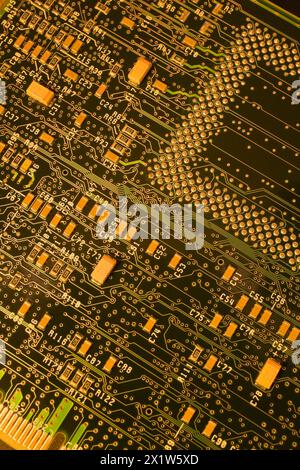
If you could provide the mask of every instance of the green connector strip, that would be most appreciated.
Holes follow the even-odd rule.
[[[120,159],[118,163],[122,165],[123,166],[131,166],[136,164],[140,164],[144,166],[147,166],[147,164],[141,160],[136,160],[129,162],[125,162],[121,160]]]
[[[31,419],[33,416],[35,412],[34,409],[31,409],[28,413],[25,418],[27,421],[31,421]]]
[[[186,66],[191,69],[207,70],[208,71],[214,74],[216,73],[213,69],[207,66],[202,66],[198,64],[193,65],[186,63]]]
[[[217,53],[211,49],[207,47],[197,46],[197,49],[202,50],[200,51],[206,52],[216,57],[226,57],[226,54],[224,53]]]
[[[45,432],[53,436],[58,430],[73,406],[73,402],[67,398],[63,398],[63,399],[52,415],[49,422],[48,422],[46,427]]]
[[[88,426],[88,423],[84,423],[80,425],[79,426],[68,444],[67,448],[69,449],[73,449],[79,441],[82,436],[86,430]]]
[[[44,408],[44,410],[43,408],[35,419],[34,419],[33,423],[36,428],[41,428],[48,418],[49,416],[50,411],[49,408]]]
[[[23,398],[23,395],[20,389],[16,389],[16,390],[11,398],[9,402],[9,405],[10,409],[14,411],[18,406],[21,402]]]
[[[180,95],[185,96],[189,98],[200,98],[200,96],[196,94],[189,94],[189,93],[178,90],[179,91],[173,91],[168,89],[167,92],[169,94],[173,96]]]

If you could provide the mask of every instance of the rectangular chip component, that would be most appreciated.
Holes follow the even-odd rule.
[[[25,36],[23,35],[19,35],[14,44],[15,49],[16,48],[20,48],[25,39]]]
[[[32,40],[28,40],[23,47],[22,51],[26,54],[28,54],[32,47],[33,47],[34,43]]]
[[[259,314],[262,309],[262,305],[256,303],[252,308],[250,312],[249,317],[255,319],[257,318]]]
[[[31,15],[31,12],[25,11],[20,18],[19,22],[25,25],[26,24],[28,20]],[[2,2],[0,2],[0,8],[2,8]]]
[[[29,301],[25,301],[19,309],[18,311],[18,315],[22,317],[23,318],[24,318],[26,314],[29,310],[31,306],[31,303]]]
[[[85,373],[78,369],[75,373],[71,381],[70,380],[70,385],[75,388],[77,388],[81,380],[84,377]]]
[[[30,211],[35,214],[37,214],[44,202],[41,198],[36,198],[30,208]]]
[[[103,368],[104,371],[110,373],[112,369],[118,360],[118,359],[111,355],[104,365]]]
[[[188,407],[185,411],[181,419],[181,421],[182,421],[187,424],[190,422],[196,411],[196,409],[190,406],[188,406]]]
[[[285,336],[287,332],[290,327],[290,323],[285,320],[281,323],[281,324],[277,331],[277,334],[281,336],[282,337],[284,337]]]
[[[16,169],[19,165],[23,158],[22,154],[20,153],[16,155],[11,163],[11,166]],[[9,148],[3,157],[2,160],[6,162],[9,161],[10,157],[12,156],[13,152],[9,151],[11,150]],[[0,106],[0,115],[1,113],[1,104]]]
[[[270,389],[274,382],[281,368],[281,366],[279,362],[272,358],[268,358],[264,365],[260,371],[256,379],[255,384],[265,390],[266,390]]]
[[[46,328],[52,317],[49,314],[45,313],[39,322],[37,326],[40,330],[44,331]]]
[[[62,261],[57,261],[52,268],[49,274],[51,274],[49,275],[55,278],[57,277],[60,271],[63,266],[64,265]]]
[[[53,70],[57,67],[61,59],[61,57],[57,55],[53,55],[50,60],[47,64],[50,69]]]
[[[66,50],[67,49],[70,47],[74,40],[75,39],[74,36],[70,35],[69,34],[65,40],[64,39],[63,46]]]
[[[155,79],[155,83],[154,81],[153,87],[162,93],[165,93],[166,92],[168,87],[167,84],[157,79],[156,81]]]
[[[116,140],[111,146],[112,151],[119,153],[122,156],[124,156],[126,152],[126,147],[125,147],[118,142]]]
[[[75,82],[77,81],[79,77],[78,73],[77,73],[72,70],[68,68],[65,72],[64,75],[64,76],[70,80]]]
[[[243,311],[243,310],[248,302],[249,298],[248,296],[244,295],[242,295],[238,301],[235,307],[237,310],[242,311]]]
[[[43,208],[40,213],[39,216],[44,220],[45,220],[51,211],[53,207],[53,206],[47,203]]]
[[[85,120],[86,120],[87,116],[84,112],[81,112],[77,117],[75,120],[75,124],[77,127],[81,127]]]
[[[122,145],[128,148],[131,146],[132,142],[132,140],[127,136],[121,133],[117,136],[116,140]]]
[[[194,49],[197,45],[197,41],[193,38],[191,38],[191,37],[187,35],[183,38],[182,43],[185,45],[189,47]]]
[[[32,52],[31,54],[32,58],[37,59],[40,54],[42,50],[42,46],[36,46]]]
[[[263,324],[261,325],[266,325],[270,319],[272,315],[272,313],[271,311],[266,309],[263,313],[258,321],[258,323]]]
[[[29,27],[34,30],[41,21],[41,17],[37,15],[34,15],[32,19],[31,19],[29,23]]]
[[[145,325],[143,326],[143,330],[148,333],[152,333],[151,332],[155,325],[157,321],[154,317],[150,316]]]
[[[210,323],[209,326],[210,327],[214,329],[216,329],[219,325],[221,321],[223,318],[222,314],[216,313]]]
[[[106,280],[112,272],[116,265],[116,260],[110,256],[105,254],[101,258],[94,269],[91,275],[92,281],[97,284],[101,286]]]
[[[79,349],[78,352],[81,356],[85,356],[89,350],[92,344],[92,342],[86,339],[82,344]]]
[[[189,357],[189,360],[196,362],[199,358],[204,349],[204,348],[198,345],[196,345],[192,353]]]
[[[287,339],[288,341],[292,342],[297,340],[299,336],[300,332],[300,329],[296,327],[293,327]]]
[[[104,224],[108,222],[109,217],[111,214],[112,213],[108,210],[103,210],[100,214],[99,218],[98,219],[98,223],[100,224]],[[104,207],[102,206],[101,206],[102,208]]]
[[[124,232],[127,231],[127,222],[123,220],[120,220],[120,222],[118,226],[117,226],[115,231],[116,237],[120,238],[124,238]]]
[[[40,58],[40,62],[45,65],[50,57],[51,55],[50,51],[46,50]]]
[[[41,139],[39,140],[41,140],[49,145],[53,145],[52,144],[54,140],[54,137],[49,134],[45,132],[42,132],[42,133],[39,138]]]
[[[202,432],[202,433],[205,437],[210,438],[216,427],[217,423],[211,420],[209,420],[207,424]]]
[[[63,232],[63,234],[66,238],[70,238],[74,231],[76,227],[76,225],[72,220],[71,223],[70,221]]]
[[[135,139],[137,137],[138,133],[136,130],[127,124],[126,123],[122,130],[122,133],[124,133],[130,137],[132,138],[130,139]]]
[[[58,45],[60,45],[65,37],[66,37],[66,33],[64,31],[60,30],[57,34],[54,39],[54,42]]]
[[[113,163],[118,163],[120,157],[116,154],[110,150],[106,150],[108,151],[104,154],[104,158],[111,161]]]
[[[113,78],[115,78],[118,74],[121,68],[121,64],[117,63],[115,63],[112,67],[109,72],[109,76]]]
[[[60,281],[64,283],[66,282],[72,273],[73,271],[72,267],[68,266],[63,270],[63,271],[59,278]]]
[[[62,215],[58,213],[56,213],[51,220],[49,225],[50,225],[51,228],[54,229],[57,227],[62,218]]]
[[[71,350],[75,351],[77,348],[79,344],[83,337],[79,332],[75,333],[68,346]]]
[[[29,169],[32,164],[32,160],[27,158],[26,158],[19,168],[21,172],[25,174]]]
[[[107,87],[107,85],[105,84],[100,84],[98,88],[95,93],[95,95],[97,98],[101,98],[105,91],[106,91]]]
[[[236,270],[233,266],[229,265],[226,269],[224,273],[223,272],[222,280],[224,280],[228,282],[232,277],[233,275]]]
[[[203,367],[203,369],[209,372],[211,372],[211,371],[217,362],[218,360],[217,356],[216,356],[212,354],[211,355],[206,362]]]
[[[82,196],[76,205],[75,208],[77,211],[82,212],[82,211],[88,202],[88,198],[84,196]]]
[[[55,96],[53,91],[42,85],[38,82],[34,80],[33,80],[31,84],[29,86],[26,91],[27,95],[32,99],[39,102],[40,103],[45,106],[50,106]]]
[[[125,236],[125,240],[130,241],[132,240],[135,235],[136,235],[137,231],[136,227],[132,226],[131,225],[128,229],[128,230]]]
[[[84,394],[87,394],[88,391],[94,382],[94,379],[90,378],[92,377],[87,376],[84,381],[80,388],[79,389],[80,392]]]
[[[44,4],[44,8],[49,9],[51,8],[55,0],[46,0],[46,2]]]
[[[177,253],[172,257],[172,258],[169,263],[168,266],[170,268],[175,270],[180,262],[182,258],[182,256]]]
[[[135,24],[133,20],[129,18],[125,17],[123,17],[120,24],[123,26],[124,26],[130,29],[131,30],[133,30],[135,26]]]
[[[22,206],[25,208],[28,208],[31,203],[32,202],[34,198],[34,194],[32,193],[28,193],[25,197],[22,202]]]
[[[224,333],[224,336],[230,339],[233,335],[238,327],[238,325],[236,323],[232,322],[230,322]]]
[[[37,28],[37,30],[40,34],[44,34],[49,25],[48,21],[44,20],[42,20],[39,24]]]
[[[83,45],[83,41],[82,41],[78,39],[77,38],[73,44],[72,44],[71,48],[71,52],[75,54],[77,54],[82,46]]]
[[[139,57],[130,71],[128,75],[128,79],[132,84],[136,86],[140,85],[145,78],[146,76],[149,72],[152,66],[152,64],[150,61],[143,57]]]
[[[100,205],[98,204],[94,204],[94,205],[90,211],[88,215],[89,218],[91,219],[95,219],[98,213]]]
[[[42,268],[46,262],[49,257],[49,254],[48,253],[44,251],[39,257],[36,262],[36,265],[40,268]]]
[[[61,14],[61,18],[64,20],[67,20],[69,16],[71,16],[73,12],[73,11],[72,7],[68,6],[66,7],[65,7]],[[65,2],[61,2],[62,4]]]
[[[62,380],[67,381],[75,369],[74,365],[68,364],[67,365],[62,373],[60,377]]]
[[[8,148],[5,152],[3,156],[2,157],[2,161],[6,162],[7,163],[10,159],[14,153],[14,150],[10,148]]]
[[[48,30],[47,30],[45,34],[46,38],[51,39],[56,32],[58,28],[54,25],[51,25]]]
[[[10,288],[15,289],[18,285],[22,278],[22,277],[21,273],[16,273],[9,283],[10,284],[8,284]]]
[[[30,262],[33,263],[36,257],[40,252],[41,251],[41,247],[39,245],[35,245],[29,254],[26,259]]]
[[[20,164],[23,158],[23,155],[20,153],[16,155],[11,163],[11,166],[14,168],[18,168],[18,167]],[[1,113],[1,104],[0,106],[0,115]]]
[[[155,252],[159,245],[159,242],[156,240],[152,240],[149,245],[146,251],[147,254],[152,256]]]

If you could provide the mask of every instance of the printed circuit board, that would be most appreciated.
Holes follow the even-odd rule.
[[[299,18],[266,0],[0,0],[0,333],[2,357],[0,368],[0,441],[2,449],[196,450],[207,449],[300,449],[300,391],[299,238],[299,121],[300,97]],[[120,217],[115,219],[113,229],[117,237],[100,238],[96,228],[106,220],[109,205],[117,208],[121,195],[133,204],[204,206],[204,247],[187,251],[185,238],[137,237]]]

